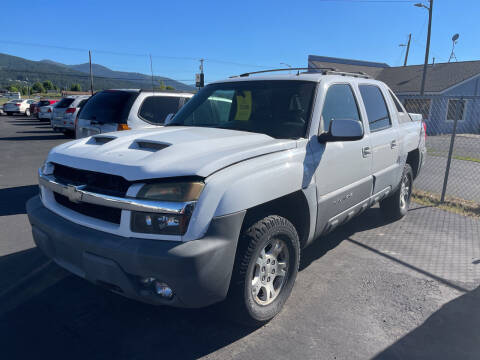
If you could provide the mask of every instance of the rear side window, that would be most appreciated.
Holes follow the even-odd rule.
[[[372,85],[360,85],[359,87],[362,98],[366,109],[369,125],[371,131],[377,131],[391,127],[391,121],[387,106],[384,98],[382,94],[380,89],[376,86]]]
[[[139,111],[139,116],[148,122],[155,124],[163,124],[168,114],[177,112],[179,108],[179,98],[170,96],[166,97],[156,96],[151,96],[146,98],[143,102]]]
[[[73,103],[74,99],[75,98],[64,98],[57,104],[56,108],[66,108],[71,104]]]
[[[50,102],[48,101],[40,101],[38,104],[39,107],[50,105]]]
[[[88,99],[84,99],[76,106],[81,109],[84,106]]]
[[[123,91],[102,91],[85,100],[85,105],[82,109],[81,114],[81,118],[85,120],[94,120],[100,123],[126,123],[129,112],[134,101],[138,95],[138,93]]]
[[[356,101],[350,85],[346,84],[334,84],[329,87],[325,99],[322,111],[323,129],[326,133],[329,129],[330,124],[332,120],[355,120],[360,121],[359,113]]]

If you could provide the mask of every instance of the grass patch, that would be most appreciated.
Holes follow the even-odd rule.
[[[466,156],[452,155],[452,158],[458,160],[469,161],[476,162],[480,163],[480,158],[470,157]],[[443,154],[437,153],[431,150],[427,150],[427,154],[431,156],[448,158],[448,154]]]
[[[415,189],[412,194],[412,200],[421,205],[438,207],[438,208],[465,216],[480,218],[480,204],[470,201],[448,196],[443,203],[440,200],[440,195],[438,195]]]

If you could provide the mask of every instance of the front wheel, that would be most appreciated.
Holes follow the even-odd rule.
[[[397,220],[403,217],[407,214],[410,204],[412,190],[413,180],[413,174],[411,166],[409,164],[405,164],[403,171],[401,180],[400,184],[397,189],[393,194],[393,195],[385,199],[380,202],[380,207],[381,209],[387,217],[393,220]]]
[[[250,326],[259,326],[269,321],[279,313],[291,293],[297,275],[300,258],[300,245],[297,230],[287,219],[273,214],[257,222],[241,234],[237,251],[227,302],[230,314],[237,321]]]

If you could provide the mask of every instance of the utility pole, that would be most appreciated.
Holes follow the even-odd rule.
[[[406,66],[407,64],[407,63],[409,52],[411,40],[411,34],[410,32],[409,37],[407,44],[399,44],[400,47],[406,47],[406,53],[404,61],[404,65],[402,66]]]
[[[199,89],[203,87],[204,87],[204,68],[203,66],[204,60],[203,58],[199,59],[200,63],[200,64],[199,68],[200,72],[199,74],[196,74],[196,87]]]
[[[427,69],[429,57],[430,40],[431,36],[432,13],[433,11],[433,0],[429,0],[429,6],[427,6],[421,3],[414,4],[414,6],[426,8],[429,12],[429,18],[428,29],[426,47],[424,64],[422,80],[421,86],[420,95],[424,95],[426,77],[427,73]]]
[[[89,63],[90,77],[90,81],[91,95],[93,95],[93,82],[92,65],[91,56],[91,52],[89,49]]]
[[[151,75],[152,89],[153,94],[155,90],[154,89],[154,82],[153,67],[153,63],[151,54],[149,54],[150,60]]]
[[[404,66],[408,65],[407,64],[408,56],[409,56],[409,52],[411,41],[411,34],[410,32],[409,37],[407,45],[406,53],[404,62]]]

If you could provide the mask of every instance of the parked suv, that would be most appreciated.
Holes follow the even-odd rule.
[[[76,116],[79,110],[86,102],[90,97],[90,95],[80,95],[78,96],[71,96],[63,98],[52,110],[51,125],[54,131],[59,131],[69,135],[69,134],[73,134],[75,129],[74,125]]]
[[[420,172],[425,156],[425,134],[422,122],[413,120],[385,83],[362,76],[325,70],[321,73],[251,77],[247,75],[208,85],[196,94],[165,127],[98,135],[62,144],[51,150],[39,174],[41,195],[28,201],[27,208],[35,243],[59,265],[80,276],[124,296],[149,303],[183,307],[202,307],[224,300],[228,314],[243,322],[258,325],[271,319],[280,311],[292,291],[300,262],[300,251],[309,252],[308,245],[378,202],[384,216],[394,220],[407,215],[413,182]]]
[[[26,116],[30,116],[30,105],[35,102],[35,100],[29,99],[17,99],[15,100],[11,100],[5,104],[4,105],[4,110],[7,114],[8,115],[12,115],[16,113],[24,114]]]
[[[84,109],[80,112],[76,126],[76,137],[80,138],[96,134],[122,130],[136,129],[154,127],[163,125],[167,116],[173,116],[193,95],[192,93],[180,92],[156,92],[140,90],[106,90],[97,93],[89,100]]]

